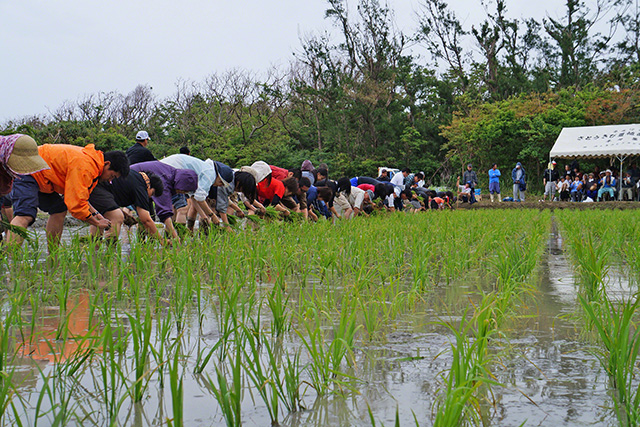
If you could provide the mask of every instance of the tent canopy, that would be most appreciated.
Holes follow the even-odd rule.
[[[635,155],[640,155],[640,124],[629,124],[625,125],[618,125],[583,127],[563,128],[550,153],[550,158],[584,158],[615,157],[620,159]]]

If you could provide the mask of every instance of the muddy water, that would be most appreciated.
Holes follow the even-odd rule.
[[[575,319],[577,289],[573,281],[573,274],[562,248],[562,237],[554,230],[549,237],[547,250],[540,267],[535,293],[517,319],[505,325],[505,339],[494,342],[494,349],[500,357],[491,370],[502,385],[492,387],[492,403],[486,405],[489,425],[511,426],[566,425],[617,425],[606,388],[606,375],[580,336],[580,319]],[[355,391],[345,388],[342,394],[318,398],[311,387],[303,384],[305,410],[285,417],[280,423],[284,426],[370,426],[369,407],[378,425],[393,425],[397,412],[402,426],[414,426],[416,419],[421,426],[431,425],[434,401],[441,385],[439,375],[450,366],[449,333],[432,322],[461,314],[460,307],[467,305],[476,287],[475,279],[468,278],[461,282],[436,287],[425,296],[426,303],[411,314],[394,319],[385,330],[384,339],[358,342],[355,367],[349,372],[359,380],[349,382]],[[184,366],[184,403],[185,425],[225,425],[224,419],[204,376],[193,375],[193,362],[199,348],[214,345],[220,338],[215,311],[210,309],[206,311],[200,334],[196,313],[189,319],[185,333],[179,338],[175,330],[171,339],[181,339],[184,351],[190,355]],[[140,405],[125,404],[120,414],[121,425],[141,426],[164,425],[171,416],[171,394],[168,384],[162,389],[155,374],[151,378],[148,395]],[[49,373],[53,370],[51,348],[48,343],[35,342],[24,348],[37,356],[24,360],[17,373],[26,400],[35,405],[43,383],[37,368]],[[84,425],[105,425],[98,382],[91,370],[83,375],[73,393],[73,399],[85,412]],[[245,392],[242,406],[243,426],[268,426],[268,412],[257,394]],[[77,300],[70,326],[80,335],[80,329],[87,328],[88,309],[82,300]],[[625,296],[630,292],[623,276],[612,269],[611,291]],[[57,327],[55,308],[44,323],[52,335],[40,334],[40,340],[56,341],[52,338]],[[293,332],[286,335],[283,345],[292,351],[301,347],[301,340]],[[270,319],[263,310],[263,328],[269,328]],[[208,368],[209,375],[214,378],[215,372]]]

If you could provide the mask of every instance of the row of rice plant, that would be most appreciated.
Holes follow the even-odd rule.
[[[637,247],[640,242],[640,233],[634,213],[621,211],[607,216],[606,221],[594,212],[582,212],[570,215],[564,212],[558,215],[567,242],[566,246],[574,265],[579,292],[580,305],[583,311],[587,332],[592,333],[600,346],[593,350],[608,375],[609,385],[616,416],[621,426],[635,426],[640,424],[640,384],[636,378],[640,372],[638,356],[640,349],[640,329],[638,325],[640,294],[636,288],[638,267]],[[612,295],[609,277],[612,264],[620,264],[620,269],[628,273],[630,293],[621,297]]]
[[[389,333],[409,326],[418,315],[454,338],[450,347],[451,367],[442,373],[431,417],[418,423],[448,425],[485,418],[483,393],[494,383],[490,372],[495,350],[488,346],[505,319],[513,318],[537,263],[549,222],[549,214],[535,211],[477,212],[462,211],[375,217],[337,223],[272,223],[231,233],[214,233],[185,239],[183,246],[160,247],[152,241],[132,241],[127,252],[118,247],[101,247],[75,239],[44,259],[37,243],[9,253],[0,266],[6,271],[0,339],[3,349],[0,394],[1,421],[8,424],[182,425],[188,415],[184,384],[196,384],[208,403],[212,419],[240,426],[248,408],[261,407],[274,425],[324,399],[340,400],[359,395],[366,383],[365,362],[371,348],[384,346]],[[457,293],[455,283],[473,282],[464,299],[452,294],[451,301],[434,301],[432,289],[443,287]],[[39,369],[36,379],[25,384],[24,356],[54,362]],[[433,304],[445,304],[458,321],[440,321],[431,308]],[[84,325],[78,329],[79,297],[85,302]]]

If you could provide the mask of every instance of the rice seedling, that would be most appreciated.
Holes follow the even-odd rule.
[[[243,330],[245,347],[243,351],[245,360],[243,367],[249,378],[253,382],[258,394],[265,404],[271,421],[271,425],[279,425],[279,412],[280,388],[278,371],[273,372],[269,369],[273,366],[269,364],[265,367],[262,366],[260,340],[255,337],[251,331]]]
[[[435,411],[434,425],[441,426],[459,426],[466,420],[470,420],[476,424],[480,424],[481,414],[480,402],[478,394],[484,386],[497,385],[488,368],[491,359],[488,350],[489,340],[495,329],[495,321],[493,312],[495,307],[495,299],[493,295],[487,295],[476,309],[471,319],[467,320],[468,310],[464,312],[459,327],[449,322],[438,322],[453,334],[453,341],[450,345],[452,364],[450,370],[443,374],[444,388],[440,390],[440,394]]]
[[[105,409],[103,413],[109,426],[117,425],[118,415],[127,395],[124,391],[126,384],[127,376],[122,367],[122,354],[117,350],[125,345],[122,341],[126,339],[125,335],[114,334],[113,328],[111,324],[111,304],[107,302],[105,312],[105,323],[102,336],[102,356],[99,365],[102,381],[101,387],[104,406]]]
[[[13,380],[14,370],[11,363],[15,355],[15,351],[10,349],[11,327],[17,320],[16,306],[13,306],[3,319],[0,319],[0,420],[4,419],[4,415],[12,401],[14,394]]]
[[[289,300],[288,296],[285,298],[283,294],[284,292],[280,286],[277,285],[273,287],[271,292],[267,294],[267,303],[270,309],[273,319],[271,324],[272,328],[272,336],[278,336],[288,331],[291,325],[287,308],[287,304]]]
[[[132,393],[133,402],[139,402],[143,399],[147,386],[149,374],[149,369],[148,365],[151,354],[151,347],[150,343],[152,330],[152,319],[150,307],[147,304],[145,313],[143,316],[140,310],[136,310],[136,316],[127,313],[131,329],[130,333],[133,344],[133,359],[135,376]]]
[[[184,406],[183,401],[184,397],[183,384],[183,373],[180,373],[180,365],[179,360],[180,350],[179,339],[178,344],[174,352],[174,356],[172,361],[169,365],[169,371],[171,396],[173,416],[169,423],[172,426],[180,427],[184,425]]]
[[[207,373],[208,383],[221,409],[223,416],[228,427],[236,427],[242,425],[241,414],[242,390],[242,352],[240,346],[236,346],[235,352],[235,358],[231,358],[227,360],[230,366],[231,381],[229,381],[224,373],[223,369],[219,365],[216,368],[217,387]]]
[[[613,302],[605,296],[601,301],[591,301],[579,295],[580,302],[604,348],[602,352],[595,352],[602,366],[607,372],[611,385],[616,415],[621,425],[626,426],[640,425],[640,385],[637,381],[638,369],[638,356],[640,352],[640,329],[634,321],[640,302],[639,294],[636,293],[633,298],[618,304]]]
[[[609,250],[604,244],[595,242],[592,234],[588,233],[585,239],[578,241],[574,241],[572,245],[573,258],[576,263],[576,269],[580,284],[583,290],[589,299],[593,301],[601,299],[603,295],[605,283],[607,279],[609,267],[608,262],[608,258]]]

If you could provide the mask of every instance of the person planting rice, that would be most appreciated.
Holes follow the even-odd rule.
[[[315,200],[317,193],[317,189],[313,187],[310,181],[307,177],[301,177],[298,181],[298,190],[296,194],[296,199],[298,200],[300,211],[304,216],[305,220],[310,219],[317,222],[318,218],[311,208],[310,204],[308,202],[308,194],[312,187],[314,188],[314,192],[313,199]]]
[[[315,184],[316,179],[317,177],[317,173],[311,161],[309,160],[304,160],[302,164],[301,165],[301,177],[305,177],[309,179],[311,185]]]
[[[241,191],[237,190],[238,199],[244,204],[248,211],[248,215],[260,214],[264,215],[266,211],[265,207],[258,201],[257,196],[257,184],[261,175],[256,170],[249,166],[242,166],[238,172],[248,173],[253,177],[256,184],[255,188],[252,190],[253,198],[253,202]]]
[[[315,184],[319,191],[321,187],[325,188],[329,188],[329,193],[324,192],[326,196],[326,194],[330,194],[329,199],[325,198],[319,199],[327,206],[327,210],[326,217],[329,218],[333,217],[336,218],[341,218],[334,206],[337,198],[341,198],[345,197],[341,194],[338,194],[338,183],[334,181],[327,178],[327,173],[326,169],[322,169],[318,169],[318,180]],[[348,201],[340,200],[340,203],[348,203]]]
[[[257,161],[252,164],[251,168],[256,172],[257,192],[258,200],[261,205],[266,206],[273,206],[279,212],[286,216],[290,216],[290,209],[283,204],[283,198],[290,198],[297,193],[298,187],[297,179],[293,177],[288,178],[283,181],[273,178],[272,171],[268,164],[262,161]],[[285,203],[289,203],[293,200],[286,200]],[[294,200],[293,204],[297,205]]]
[[[93,143],[83,147],[61,144],[46,144],[38,147],[39,154],[50,168],[16,179],[11,195],[14,207],[14,217],[10,224],[26,228],[34,222],[39,208],[49,213],[46,231],[49,245],[58,246],[67,210],[76,218],[100,229],[108,229],[111,225],[110,221],[102,216],[89,202],[89,196],[99,181],[109,181],[118,177],[126,177],[129,172],[129,163],[124,151],[111,151],[104,153],[95,149]],[[22,238],[9,232],[8,241],[17,244],[22,244]]]
[[[199,159],[185,154],[175,154],[160,160],[160,161],[177,169],[187,169],[196,172],[198,179],[198,185],[193,197],[193,201],[190,197],[188,202],[187,221],[187,228],[193,231],[197,215],[200,215],[201,225],[207,227],[210,223],[219,224],[219,219],[215,213],[206,202],[207,195],[213,185],[219,186],[223,185],[222,179],[217,175],[213,162],[209,159],[205,161]]]
[[[343,212],[343,218],[348,219],[357,216],[361,213],[368,217],[368,215],[362,211],[363,204],[365,197],[365,191],[357,187],[352,186],[349,178],[343,177],[338,180],[338,193],[344,197],[338,199],[338,202]]]
[[[240,171],[234,173],[230,167],[220,162],[214,162],[216,171],[222,182],[222,186],[212,186],[208,198],[216,200],[215,209],[219,214],[225,226],[229,227],[228,213],[234,212],[242,217],[244,213],[237,204],[230,200],[230,196],[237,191],[242,193],[248,202],[252,204],[256,196],[256,185],[255,178],[250,173]]]
[[[282,182],[285,187],[285,194],[281,201],[282,205],[291,211],[301,213],[300,203],[297,197],[299,191],[299,187],[298,178],[293,177],[283,180]]]
[[[164,189],[163,183],[160,177],[150,172],[146,173],[131,170],[126,177],[117,178],[109,182],[100,182],[90,195],[89,202],[97,211],[110,221],[112,226],[108,231],[107,238],[112,242],[117,242],[121,227],[124,221],[125,215],[122,209],[132,205],[134,206],[142,225],[150,236],[162,239],[150,214],[151,208],[150,198],[154,196],[162,196]],[[90,232],[93,236],[102,236],[103,230],[91,225]]]
[[[290,170],[282,168],[277,166],[271,165],[269,165],[270,170],[271,168],[272,173],[272,177],[281,181],[290,177],[294,176],[294,172]]]
[[[409,189],[405,189],[401,194],[401,198],[403,205],[403,210],[406,210],[411,213],[416,213],[424,209],[416,193]]]
[[[173,225],[174,209],[178,212],[183,211],[183,221],[175,220],[179,223],[185,223],[187,206],[186,198],[177,196],[191,194],[196,191],[198,182],[198,177],[195,171],[187,169],[177,169],[167,164],[156,161],[138,163],[131,166],[131,169],[140,172],[152,173],[160,177],[162,181],[164,190],[161,195],[156,193],[151,196],[156,208],[156,212],[160,220],[165,226],[165,237],[168,235],[175,239],[178,239],[178,234]]]

